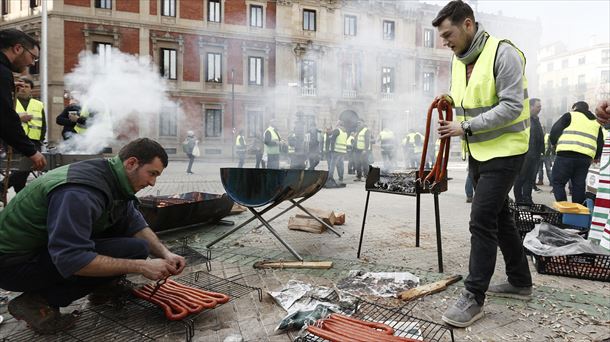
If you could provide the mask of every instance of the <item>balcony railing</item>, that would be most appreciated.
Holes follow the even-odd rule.
[[[394,93],[388,93],[385,92],[381,93],[381,96],[382,100],[393,100],[394,98]]]
[[[315,87],[302,87],[301,90],[301,95],[304,96],[315,96],[317,95]]]
[[[343,92],[343,97],[346,98],[356,98],[357,96],[357,91],[355,90],[348,90],[344,89]]]

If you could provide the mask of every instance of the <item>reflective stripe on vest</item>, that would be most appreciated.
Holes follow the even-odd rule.
[[[505,40],[501,41],[494,37],[489,36],[483,50],[476,61],[469,80],[466,80],[466,65],[460,61],[454,56],[452,63],[451,95],[454,101],[458,121],[468,120],[488,111],[497,105],[499,101],[496,91],[494,72],[494,66],[497,49],[501,42],[513,45],[510,41]],[[518,155],[527,152],[529,143],[529,129],[530,123],[529,100],[527,94],[527,79],[523,73],[523,87],[524,91],[523,108],[519,116],[515,119],[499,127],[487,130],[474,132],[472,136],[467,136],[468,149],[471,156],[478,161],[485,161],[498,157],[504,157]],[[523,63],[523,70],[525,70],[525,57],[521,51],[515,47]]]
[[[87,128],[87,124],[82,124],[77,122],[75,126],[74,125],[74,130],[79,134],[83,134],[86,132]],[[79,114],[79,117],[87,119],[88,118],[90,114],[86,107],[83,106]]]
[[[26,110],[18,99],[16,102],[15,107],[16,112],[21,113],[25,112],[32,115],[32,119],[26,123],[22,123],[22,126],[26,134],[31,140],[35,140],[39,141],[42,137],[43,119],[43,114],[42,114],[44,106],[42,102],[34,99],[30,99]]]
[[[270,127],[266,130],[264,135],[266,135],[266,132],[270,132],[272,141],[276,142],[276,145],[272,146],[268,146],[267,144],[264,144],[264,151],[265,153],[273,155],[280,154],[280,149],[279,144],[280,138],[279,134],[274,128]]]
[[[346,144],[347,146],[347,137],[348,137],[346,132],[340,128],[338,128],[339,132],[340,132],[338,136],[336,138],[334,148],[334,152],[342,153],[346,153],[347,151]]]
[[[368,130],[368,128],[364,127],[358,132],[357,137],[356,148],[359,150],[364,150],[365,148],[366,138],[366,134]]]
[[[241,144],[240,143],[240,138],[244,138],[243,137],[242,135],[238,135],[235,142],[236,150],[238,152],[244,152],[246,149],[246,143],[245,138],[243,139],[244,143],[243,145]]]
[[[577,152],[588,156],[594,159],[597,149],[597,137],[600,126],[596,119],[588,119],[585,114],[578,112],[570,112],[571,122],[569,126],[565,128],[558,140],[556,151],[568,151]]]

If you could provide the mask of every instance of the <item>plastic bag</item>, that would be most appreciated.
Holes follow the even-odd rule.
[[[535,226],[533,230],[526,234],[524,239],[523,246],[535,254],[541,256],[560,256],[581,254],[585,253],[610,255],[610,252],[597,245],[593,244],[588,240],[586,240],[579,235],[559,228],[545,222]]]
[[[200,150],[198,145],[197,143],[194,147],[192,152],[193,156],[199,157],[200,155]]]

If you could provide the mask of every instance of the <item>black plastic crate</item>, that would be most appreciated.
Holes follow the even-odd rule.
[[[561,213],[551,208],[541,204],[527,204],[511,202],[509,204],[509,208],[513,214],[516,226],[522,241],[526,234],[534,229],[535,225],[544,221],[557,226],[562,225],[561,220]]]
[[[561,256],[542,256],[534,255],[534,263],[538,273],[543,274],[563,276],[575,278],[610,282],[610,255],[601,255],[584,253],[584,254]]]

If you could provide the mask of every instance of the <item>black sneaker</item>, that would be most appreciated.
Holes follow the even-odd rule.
[[[24,320],[32,330],[40,334],[55,334],[70,329],[75,323],[78,317],[73,314],[61,314],[58,308],[51,307],[43,297],[39,295],[30,293],[24,293],[8,302],[8,311],[16,320]]]

